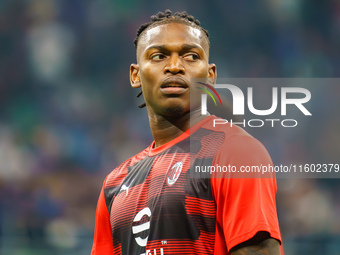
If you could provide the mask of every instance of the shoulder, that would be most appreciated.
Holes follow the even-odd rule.
[[[263,144],[247,132],[242,128],[234,124],[228,123],[223,122],[224,120],[213,115],[208,117],[210,119],[204,123],[205,124],[200,127],[211,131],[214,133],[219,133],[224,138],[217,152],[225,155],[227,154],[234,157],[238,155],[240,156],[247,155],[247,158],[261,154],[269,155]]]
[[[240,139],[253,140],[258,141],[241,127],[237,125],[220,118],[213,115],[207,117],[205,123],[200,127],[211,131],[213,132],[220,133],[224,134],[224,140],[227,141],[234,141],[236,137],[236,139]]]
[[[218,148],[214,152],[212,165],[216,167],[223,167],[224,171],[228,167],[227,173],[223,172],[224,173],[215,174],[229,177],[248,178],[259,177],[262,168],[270,168],[273,164],[270,155],[262,143],[247,132],[242,128],[236,125],[228,123],[215,125],[221,119],[213,115],[208,117],[206,122],[200,127],[209,131],[209,143],[206,148],[214,147]],[[267,173],[263,175],[261,173],[261,177],[273,178],[275,175],[272,173]],[[214,137],[219,137],[218,140]],[[233,171],[229,170],[232,168]]]
[[[148,156],[148,153],[150,149],[150,146],[145,149],[139,153],[128,159],[112,170],[107,176],[104,182],[104,188],[108,188],[120,185],[122,181],[126,176],[128,172],[128,168],[134,165]]]

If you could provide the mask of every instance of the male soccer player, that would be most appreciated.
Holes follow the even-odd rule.
[[[154,140],[151,145],[116,168],[105,179],[97,207],[95,233],[92,251],[92,255],[133,254],[155,255],[178,254],[213,254],[217,255],[230,254],[280,254],[281,237],[279,229],[275,202],[276,184],[275,178],[217,178],[193,177],[192,172],[195,166],[220,165],[247,166],[273,163],[263,145],[239,127],[223,125],[217,129],[212,126],[212,116],[202,117],[199,104],[190,107],[190,93],[196,93],[190,82],[190,78],[205,78],[213,82],[216,77],[216,65],[208,63],[209,53],[209,33],[201,27],[198,20],[184,12],[173,14],[169,10],[151,17],[151,22],[140,26],[135,42],[137,54],[137,63],[130,66],[130,78],[132,86],[142,90]]]

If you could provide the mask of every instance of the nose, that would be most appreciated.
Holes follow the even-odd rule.
[[[170,57],[168,62],[164,69],[164,72],[167,73],[177,74],[178,73],[184,74],[185,73],[185,69],[179,55],[177,54],[172,54]]]

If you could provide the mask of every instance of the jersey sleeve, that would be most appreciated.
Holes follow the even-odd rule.
[[[228,251],[235,246],[252,238],[257,232],[262,231],[268,232],[272,238],[279,240],[281,243],[281,236],[279,228],[275,198],[276,192],[276,180],[274,174],[261,176],[260,173],[248,175],[230,174],[229,173],[224,176],[212,176],[211,183],[212,189],[216,203],[216,217],[217,223],[215,249],[219,250],[227,247]],[[229,137],[220,148],[215,156],[213,164],[221,166],[235,166],[238,173],[242,166],[249,166],[272,165],[271,159],[268,153],[262,144],[251,136],[241,135]],[[223,251],[218,254],[225,254]]]
[[[104,194],[104,185],[103,185],[98,201],[97,205],[96,216],[94,238],[91,255],[113,255],[113,245],[112,232],[109,213],[106,204]],[[107,181],[105,179],[104,183]]]

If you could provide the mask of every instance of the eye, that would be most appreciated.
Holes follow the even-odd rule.
[[[155,54],[153,54],[150,58],[153,60],[157,61],[165,59],[167,57],[163,54],[159,53]]]
[[[182,57],[186,60],[191,61],[195,61],[199,59],[199,55],[195,53],[189,53],[185,55]]]

